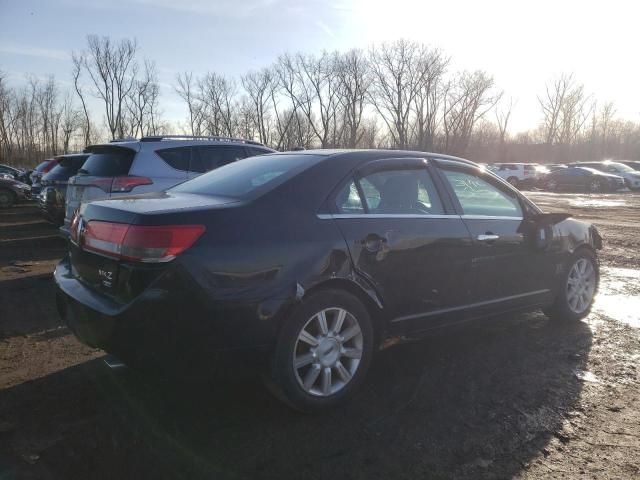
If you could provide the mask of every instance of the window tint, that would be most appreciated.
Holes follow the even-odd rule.
[[[80,173],[96,176],[114,176],[127,175],[132,164],[135,152],[131,150],[123,148],[112,148],[95,149],[80,169]]]
[[[360,179],[360,185],[364,194],[368,212],[372,214],[443,214],[444,211],[434,185],[426,169],[413,169],[411,170],[389,170],[377,172],[366,176]]]
[[[501,190],[480,177],[476,175],[459,171],[449,170],[445,170],[444,173],[460,203],[465,215],[480,215],[493,216],[522,217],[522,211],[518,200],[515,196]]]
[[[355,214],[364,213],[364,210],[361,199],[354,181],[352,180],[345,185],[338,194],[336,198],[336,204],[339,213],[353,213]]]
[[[190,171],[199,173],[203,173],[217,168],[240,159],[248,157],[244,147],[222,146],[200,146],[193,148]]]
[[[323,157],[314,155],[279,155],[269,154],[244,160],[240,162],[234,162],[209,172],[179,185],[171,189],[173,191],[234,197],[242,199],[252,199],[272,189],[318,162]]]
[[[157,154],[168,164],[174,169],[182,171],[188,171],[191,157],[191,147],[180,147],[176,148],[170,148],[156,151]]]

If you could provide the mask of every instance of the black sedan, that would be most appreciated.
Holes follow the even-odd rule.
[[[625,188],[625,179],[619,176],[602,172],[592,168],[575,166],[552,171],[545,177],[544,186],[547,190],[555,191],[560,189],[579,190],[593,192],[599,192],[614,191]]]
[[[38,204],[45,219],[59,226],[64,223],[66,198],[66,191],[69,178],[75,175],[85,162],[89,154],[66,154],[55,157],[57,164],[47,173],[42,178],[40,182],[41,190],[38,196]]]
[[[506,182],[469,161],[433,154],[399,151],[316,151],[261,155],[230,164],[160,193],[85,203],[71,223],[69,254],[55,269],[59,312],[80,340],[111,352],[131,365],[181,365],[211,369],[222,353],[262,351],[269,359],[258,364],[278,396],[299,410],[311,411],[334,406],[354,392],[362,382],[376,350],[390,338],[421,336],[432,330],[501,313],[542,308],[555,321],[576,321],[588,315],[599,279],[597,254],[602,240],[594,227],[561,214],[546,214]]]

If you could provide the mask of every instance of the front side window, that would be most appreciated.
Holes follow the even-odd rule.
[[[500,216],[503,217],[522,217],[522,209],[516,196],[504,191],[493,185],[479,176],[466,172],[455,170],[444,170],[444,174],[452,188],[462,208],[464,215]]]
[[[444,210],[430,175],[426,169],[404,169],[400,170],[384,170],[367,175],[359,179],[360,187],[364,196],[364,200],[369,214],[443,214]]]

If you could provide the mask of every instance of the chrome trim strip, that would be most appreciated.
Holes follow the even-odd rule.
[[[428,312],[426,312],[398,317],[392,320],[391,323],[395,323],[407,320],[411,320],[447,313],[483,306],[531,296],[538,295],[550,292],[550,289],[544,289],[531,292],[485,301],[475,303],[461,306],[446,308]]]
[[[459,219],[460,215],[443,215],[421,214],[319,214],[316,216],[320,219],[344,219],[367,218],[410,218],[423,219],[427,218],[434,219],[447,219],[454,218]]]
[[[522,221],[524,217],[501,216],[496,216],[476,215],[462,215],[461,217],[464,221],[465,219],[472,220],[513,220]]]

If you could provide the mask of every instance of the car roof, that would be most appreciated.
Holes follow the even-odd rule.
[[[237,138],[218,136],[201,136],[179,135],[167,135],[159,136],[146,136],[139,139],[132,138],[116,139],[106,143],[90,145],[85,148],[84,153],[91,153],[92,149],[108,147],[117,147],[126,148],[137,152],[144,148],[154,149],[161,145],[165,148],[182,146],[207,145],[219,145],[250,146],[262,148],[270,151],[274,150],[256,141]]]
[[[408,150],[374,149],[312,149],[308,150],[273,153],[277,155],[285,155],[290,154],[323,156],[338,159],[372,159],[415,158],[432,158],[448,160],[479,167],[479,165],[471,161],[462,158],[444,154],[437,153]]]

